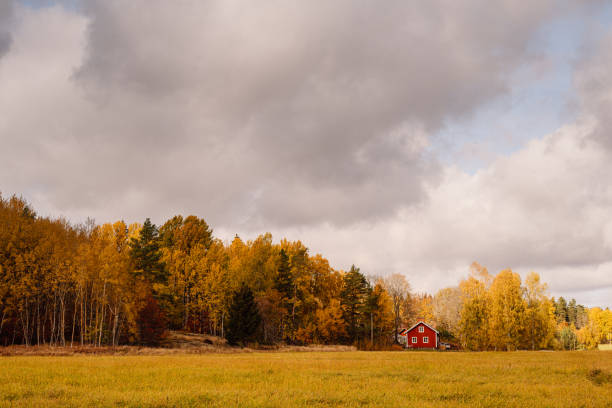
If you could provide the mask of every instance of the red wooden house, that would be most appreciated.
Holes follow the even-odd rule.
[[[408,329],[402,330],[399,334],[406,337],[406,348],[413,349],[437,349],[439,345],[439,332],[420,319],[415,325]]]

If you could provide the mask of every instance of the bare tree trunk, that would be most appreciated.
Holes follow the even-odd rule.
[[[70,347],[73,347],[74,336],[75,332],[76,321],[77,311],[77,299],[75,294],[75,299],[74,306],[72,323],[71,334]]]
[[[91,327],[92,330],[89,332],[92,333],[88,336],[88,340],[90,344],[94,344],[95,342],[95,335],[97,328],[97,306],[96,309],[96,317],[95,324],[93,319],[94,307],[94,287],[93,283],[91,289],[90,302],[90,308],[89,313],[90,313],[88,326],[89,325],[94,327]]]
[[[120,337],[120,334],[122,330],[124,318],[120,318],[118,321],[117,332],[117,346],[119,341]]]
[[[370,335],[371,345],[373,345],[374,344],[373,340],[374,336],[373,331],[373,314],[374,313],[370,312],[370,331],[371,337]]]
[[[36,330],[37,334],[37,345],[40,345],[40,310],[39,312],[40,307],[39,304],[40,304],[39,300],[39,296],[37,296],[36,307],[36,314],[37,326]]]
[[[187,330],[188,319],[189,315],[189,296],[187,290],[185,288],[183,297],[184,301],[184,317],[183,330]]]
[[[50,340],[51,345],[55,345],[56,331],[56,315],[57,301],[57,297],[54,293],[54,298],[52,312],[52,316],[51,337],[51,342]]]
[[[119,319],[119,315],[121,307],[121,299],[118,300],[119,304],[115,307],[114,314],[114,321],[112,333],[112,345],[116,347],[116,339],[118,328]]]
[[[85,300],[81,293],[80,300],[80,310],[79,329],[80,343],[82,347],[84,343],[84,333],[83,329],[84,321],[86,315],[85,308]]]
[[[104,302],[106,290],[106,286],[107,284],[105,280],[103,288],[103,292],[101,302],[101,314],[100,325],[98,342],[98,346],[102,345],[101,344],[102,337],[104,324],[104,314],[105,310],[104,306]]]
[[[394,335],[394,341],[397,345],[398,341],[399,321],[399,314],[401,305],[399,303],[396,305],[394,305],[394,322],[395,326]]]
[[[24,314],[23,312],[20,313],[21,317],[22,325],[22,329],[24,337],[24,341],[26,342],[26,346],[29,346],[29,334],[28,336],[29,328],[29,320],[27,306],[27,300],[26,298],[25,311],[25,320],[24,317],[23,318]]]
[[[63,289],[62,292],[60,299],[60,327],[61,333],[60,338],[62,346],[66,346],[65,337],[65,292]]]
[[[6,314],[6,309],[5,311],[3,307],[3,311],[2,316],[0,319],[0,334],[1,336],[3,325],[4,325],[4,321]]]
[[[292,310],[292,318],[291,337],[292,343],[295,342],[295,333],[296,329],[295,318],[296,307],[297,293],[297,284],[294,284],[293,289]]]
[[[42,331],[42,340],[43,344],[46,343],[47,343],[45,332],[47,318],[49,311],[49,303],[50,302],[46,301],[44,307],[43,321],[42,328],[41,333]]]
[[[117,310],[115,311],[113,328],[112,337],[112,345],[115,346],[117,345],[117,334],[119,319],[119,311]]]
[[[100,308],[100,302],[99,299],[97,305],[96,303],[95,320],[89,323],[95,325],[92,329],[91,341],[95,347],[96,344],[97,346],[97,341],[99,326],[99,318],[101,313]]]
[[[80,329],[80,343],[82,347],[84,344],[84,328],[86,324],[86,317],[87,315],[86,304],[87,306],[84,289],[81,286],[80,290],[81,294],[81,313],[79,329]]]

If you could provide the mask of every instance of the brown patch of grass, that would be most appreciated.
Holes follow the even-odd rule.
[[[610,374],[603,370],[599,369],[592,369],[588,371],[587,375],[587,379],[597,385],[602,385],[606,383],[612,383],[612,374]]]
[[[27,346],[19,345],[0,347],[0,356],[62,356],[85,355],[150,355],[154,356],[161,355],[190,354],[223,353],[280,352],[341,352],[356,351],[356,347],[337,345],[319,345],[301,346],[279,345],[260,345],[254,344],[243,348],[229,346],[224,338],[213,336],[175,331],[169,331],[161,347],[127,346],[128,345],[114,347],[108,346],[99,347],[90,345],[56,346],[45,345],[35,346]]]
[[[227,346],[227,341],[222,337],[179,331],[168,331],[166,336],[162,342],[161,346],[165,348],[198,348],[212,346]]]

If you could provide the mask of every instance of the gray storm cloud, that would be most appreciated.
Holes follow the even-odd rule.
[[[610,75],[609,68],[612,63],[612,52],[608,51],[612,48],[612,33],[604,33],[587,52],[579,64],[579,67],[574,79],[575,86],[578,91],[578,100],[583,111],[595,121],[595,128],[590,137],[606,148],[612,150],[612,87],[610,83]]]
[[[13,10],[12,11],[13,6],[11,1],[4,1],[0,3],[0,58],[7,53],[10,48],[12,41],[12,37],[8,26],[12,18]]]
[[[343,225],[357,221],[391,216],[401,207],[423,201],[423,183],[435,182],[440,168],[425,149],[427,138],[444,124],[445,119],[469,115],[480,105],[506,91],[508,77],[518,66],[530,61],[525,48],[530,36],[552,12],[552,1],[538,1],[525,5],[472,1],[469,8],[449,1],[411,3],[392,1],[383,6],[371,1],[297,2],[250,2],[220,1],[171,3],[158,1],[96,1],[85,4],[88,21],[85,55],[72,80],[98,112],[91,119],[84,144],[97,146],[88,161],[94,167],[92,176],[100,180],[96,187],[111,196],[124,197],[128,189],[150,199],[148,207],[154,216],[166,217],[169,208],[198,210],[220,225],[242,219],[251,226],[296,225],[325,222]],[[66,193],[85,208],[95,204],[76,191]],[[112,161],[113,170],[103,164]]]

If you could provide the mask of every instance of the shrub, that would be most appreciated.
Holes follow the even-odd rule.
[[[165,336],[167,324],[167,320],[165,315],[159,306],[157,301],[153,296],[149,294],[146,299],[144,308],[140,312],[138,316],[138,326],[139,342],[144,345],[151,346],[158,346]]]

